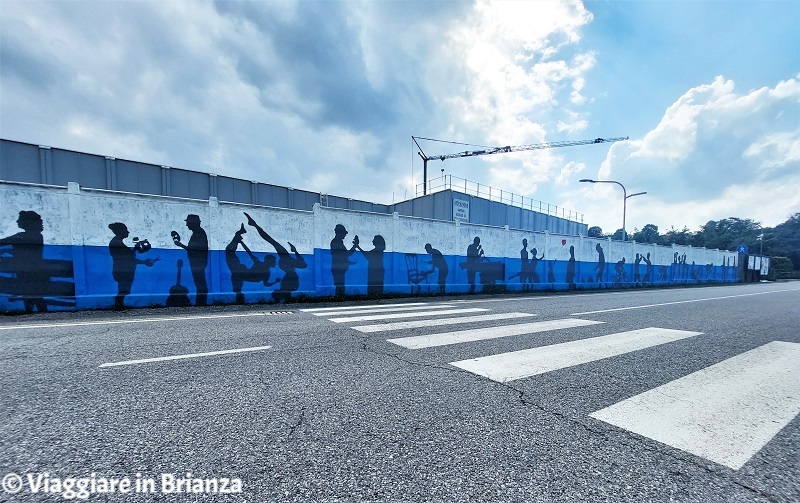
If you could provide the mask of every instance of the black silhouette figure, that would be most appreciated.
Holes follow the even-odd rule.
[[[638,285],[641,281],[640,270],[640,264],[642,260],[642,258],[641,254],[637,253],[636,254],[634,265],[634,283]]]
[[[469,293],[475,293],[475,277],[480,268],[480,265],[484,256],[484,252],[481,246],[479,237],[475,237],[472,244],[467,247],[467,261],[465,265],[468,281],[470,285]]]
[[[527,249],[528,243],[527,239],[522,239],[522,248],[520,251],[520,272],[509,277],[509,280],[518,277],[520,278],[520,283],[522,284],[523,290],[527,290],[529,285],[528,284],[530,280],[530,266],[529,253]]]
[[[177,260],[177,273],[176,284],[171,287],[166,303],[166,307],[185,307],[192,306],[188,295],[189,291],[190,290],[181,284],[181,275],[183,264],[183,260]]]
[[[246,301],[242,289],[245,282],[262,283],[266,287],[270,287],[278,283],[278,281],[270,282],[270,270],[277,265],[275,257],[271,255],[266,255],[262,261],[246,246],[242,239],[242,235],[247,232],[243,224],[241,228],[237,231],[230,243],[226,246],[225,253],[226,262],[231,272],[231,278],[232,288],[236,295],[236,304],[242,304]],[[253,263],[250,267],[246,266],[239,258],[236,253],[239,245],[246,251]]]
[[[341,297],[345,295],[345,279],[346,273],[350,266],[356,263],[349,260],[359,243],[358,235],[354,237],[352,247],[348,250],[343,241],[348,232],[342,224],[337,224],[334,229],[335,235],[330,244],[331,254],[331,270],[335,287],[335,297]]]
[[[384,254],[386,247],[384,238],[380,235],[375,235],[372,242],[374,248],[369,251],[364,251],[357,243],[354,245],[357,250],[363,253],[368,262],[367,279],[368,286],[367,289],[367,294],[371,296],[379,296],[383,294],[384,290],[385,271],[384,260]]]
[[[260,227],[250,215],[245,212],[244,213],[248,220],[248,224],[256,229],[261,237],[272,245],[278,253],[278,260],[277,265],[285,273],[277,290],[272,293],[273,299],[277,302],[285,302],[291,299],[293,293],[299,289],[299,277],[295,269],[305,269],[307,265],[304,259],[298,252],[295,246],[291,243],[287,242],[291,250],[292,254]]]
[[[438,277],[437,281],[439,286],[439,293],[445,293],[445,286],[448,273],[448,265],[442,254],[439,250],[432,247],[429,242],[425,247],[426,252],[431,255],[431,261],[428,262],[432,267],[428,274],[432,274],[436,270],[438,270]]]
[[[531,287],[531,282],[538,283],[539,279],[536,270],[539,261],[544,258],[544,254],[540,257],[535,257],[538,252],[536,248],[532,248],[530,257],[527,249],[528,243],[527,239],[523,239],[522,243],[523,247],[520,251],[520,255],[521,267],[520,272],[509,277],[511,279],[518,277],[520,278],[520,282],[523,286],[523,290],[529,290]]]
[[[574,253],[574,246],[571,245],[569,249],[570,257],[568,261],[566,272],[566,283],[569,284],[570,288],[575,288],[575,277],[576,261]]]
[[[595,268],[597,272],[595,280],[599,284],[603,283],[603,276],[605,268],[605,257],[603,249],[598,242],[596,246],[596,250],[598,253],[598,263]]]
[[[529,265],[529,272],[532,283],[539,283],[540,279],[537,272],[537,268],[539,261],[544,260],[544,251],[541,257],[536,257],[538,250],[534,247],[531,251],[531,259]]]
[[[115,298],[115,309],[124,309],[124,299],[130,292],[135,276],[136,266],[141,264],[151,267],[160,259],[149,259],[141,260],[136,257],[136,253],[146,253],[150,248],[149,241],[133,238],[136,243],[134,247],[130,248],[123,242],[130,234],[125,223],[115,222],[108,226],[115,236],[109,243],[109,250],[112,260],[112,276],[118,284],[118,292]]]
[[[38,311],[48,311],[47,304],[43,297],[47,289],[50,278],[45,269],[45,262],[43,258],[44,245],[43,234],[43,222],[40,215],[33,211],[20,211],[17,221],[17,226],[23,231],[8,237],[0,239],[0,247],[10,247],[6,250],[0,249],[2,271],[13,274],[14,278],[0,278],[2,290],[11,293],[22,300],[26,312],[33,312],[35,307]]]
[[[671,271],[671,281],[674,282],[676,281],[676,276],[679,280],[680,276],[680,260],[678,252],[674,252],[673,259],[673,263]]]
[[[645,262],[646,266],[645,274],[642,280],[642,284],[653,284],[652,278],[653,266],[650,259],[650,254],[649,252],[641,259]]]
[[[620,287],[627,283],[627,275],[624,268],[626,261],[625,257],[621,257],[623,258],[615,263],[615,274],[614,287]]]
[[[184,245],[181,241],[180,236],[176,231],[172,231],[171,235],[175,245],[180,247],[187,251],[188,260],[196,288],[196,305],[202,306],[207,305],[207,298],[208,290],[206,278],[206,271],[208,264],[209,251],[208,240],[206,233],[200,226],[201,221],[198,215],[194,214],[189,214],[185,221],[187,226],[192,232],[188,244]]]

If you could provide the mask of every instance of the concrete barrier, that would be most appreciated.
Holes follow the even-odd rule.
[[[737,282],[737,253],[678,246],[668,247],[485,226],[315,206],[312,212],[233,203],[86,189],[71,182],[67,188],[0,181],[0,194],[5,204],[0,208],[0,312],[228,303],[283,302],[291,299],[341,296],[583,289],[728,282]]]

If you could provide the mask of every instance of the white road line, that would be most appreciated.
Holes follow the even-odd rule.
[[[430,303],[424,303],[419,302],[415,303],[407,303],[385,304],[362,305],[358,306],[344,306],[320,308],[315,308],[301,309],[298,311],[311,313],[320,312],[329,312],[347,310],[357,310],[361,309],[382,308],[399,307],[406,306],[425,305]]]
[[[330,321],[338,323],[366,321],[421,317],[480,312],[490,311],[484,308],[462,308],[460,309],[449,309],[433,311],[422,311],[398,313],[380,314],[339,318],[330,318]]]
[[[641,329],[540,347],[454,362],[451,365],[498,382],[507,382],[627,353],[702,334],[697,332],[655,328]]]
[[[700,302],[734,298],[768,294],[775,293],[780,293],[794,291],[800,291],[800,289],[788,289],[786,290],[779,290],[744,294],[707,298],[668,302],[663,303],[615,308],[603,310],[590,311],[586,312],[572,313],[571,316],[578,316],[602,313],[646,308],[655,307],[678,304]]]
[[[776,341],[736,356],[593,413],[592,417],[737,470],[765,445],[800,412],[800,344]]]
[[[145,323],[180,321],[210,319],[267,316],[271,314],[267,312],[254,312],[250,313],[222,314],[173,317],[147,318],[136,318],[113,320],[61,323],[34,324],[28,325],[10,325],[0,326],[0,330],[28,329],[62,327],[102,325]]]
[[[261,351],[272,348],[270,346],[264,346],[260,347],[255,347],[200,353],[179,355],[136,360],[132,360],[101,364],[99,368],[105,368],[117,366],[130,365],[155,362],[202,357],[249,352]]]
[[[417,349],[477,341],[562,329],[604,323],[590,320],[572,319],[560,319],[522,324],[499,326],[433,334],[400,338],[388,339],[387,342],[411,349]]]
[[[354,311],[343,311],[319,313],[309,313],[318,316],[326,316],[359,315],[371,313],[385,313],[390,312],[413,311],[431,309],[440,309],[455,308],[459,306],[444,304],[431,305],[427,304],[425,305],[420,305],[409,307],[379,308],[375,307],[371,309],[362,309]]]
[[[534,314],[513,312],[509,313],[499,313],[493,314],[429,320],[420,320],[390,323],[385,323],[359,326],[351,327],[364,333],[369,333],[405,329],[418,328],[467,323],[501,320],[536,316],[538,315]]]

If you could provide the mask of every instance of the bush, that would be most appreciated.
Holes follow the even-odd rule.
[[[771,257],[769,267],[768,279],[772,280],[779,279],[791,279],[800,278],[800,271],[794,271],[793,264],[791,260],[787,257]]]

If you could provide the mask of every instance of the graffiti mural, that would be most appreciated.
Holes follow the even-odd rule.
[[[345,227],[341,224],[337,224],[334,229],[335,237],[330,241],[331,261],[331,273],[333,277],[333,282],[335,286],[335,297],[343,297],[345,294],[345,282],[346,274],[351,265],[356,264],[350,258],[356,250],[359,245],[359,239],[357,234],[353,239],[351,248],[347,248],[344,243],[344,239],[348,233]]]
[[[66,309],[207,305],[218,303],[288,302],[306,297],[380,296],[404,294],[484,293],[514,291],[647,287],[737,281],[740,274],[736,252],[615,241],[403,217],[328,208],[303,211],[241,205],[179,200],[164,201],[155,197],[105,192],[67,193],[62,189],[47,187],[9,189],[0,183],[7,205],[0,209],[0,308],[3,312]],[[358,236],[370,236],[371,245],[361,243]],[[182,221],[186,228],[183,232],[174,223]]]
[[[69,307],[75,305],[74,298],[73,265],[71,261],[45,258],[43,232],[45,226],[40,215],[36,211],[22,210],[18,215],[16,223],[21,232],[0,239],[0,295],[7,295],[10,302],[21,302],[26,312],[48,311],[48,305],[57,305]]]
[[[171,236],[175,245],[186,250],[190,268],[196,289],[196,305],[202,306],[207,305],[207,301],[208,289],[206,277],[206,270],[208,266],[209,252],[209,248],[207,235],[205,231],[200,225],[201,221],[199,216],[195,214],[189,214],[185,220],[185,225],[192,233],[190,238],[188,244],[183,244],[177,231],[172,231]]]
[[[130,294],[138,265],[144,265],[151,268],[160,258],[149,258],[142,260],[137,258],[137,254],[147,253],[152,247],[147,239],[141,240],[137,237],[133,239],[135,243],[133,247],[129,247],[123,242],[130,234],[126,224],[119,222],[115,222],[108,225],[114,236],[108,244],[109,252],[112,259],[112,276],[117,285],[117,294],[114,300],[114,307],[118,309],[124,308],[125,297]]]

